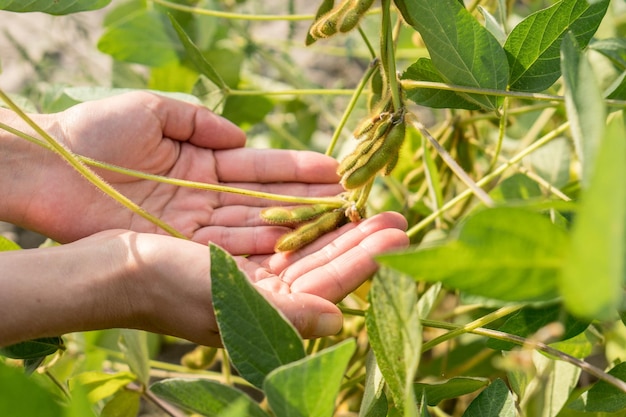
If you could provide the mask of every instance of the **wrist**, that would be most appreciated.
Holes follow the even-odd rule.
[[[0,184],[0,195],[9,196],[0,203],[0,219],[25,227],[29,227],[29,207],[36,206],[37,200],[37,194],[46,188],[50,173],[49,167],[59,163],[58,158],[52,152],[13,133],[4,129],[0,129],[0,174],[3,180]],[[0,122],[16,130],[37,138],[39,137],[30,126],[12,111],[0,108]],[[54,115],[28,115],[47,132],[57,131]]]

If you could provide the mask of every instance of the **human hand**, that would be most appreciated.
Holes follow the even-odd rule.
[[[145,92],[134,92],[102,100],[80,104],[58,114],[42,116],[54,119],[55,123],[47,122],[55,136],[75,153],[112,164],[148,173],[200,182],[220,184],[281,194],[300,196],[332,196],[341,192],[336,173],[336,163],[332,158],[312,152],[246,149],[244,134],[239,128],[203,107]],[[271,253],[273,243],[282,229],[263,224],[259,216],[260,209],[271,202],[249,197],[184,188],[99,170],[99,174],[115,188],[148,211],[195,241],[206,243],[210,240],[234,254]],[[23,226],[36,230],[60,242],[69,242],[102,230],[121,228],[144,232],[163,233],[156,226],[121,206],[88,183],[54,154],[46,159],[57,158],[56,163],[43,163],[41,176],[45,182],[30,199],[37,203],[28,205]]]
[[[369,278],[378,269],[373,256],[408,246],[405,218],[396,213],[386,212],[358,223],[348,224],[298,251],[267,256],[235,257],[237,263],[258,290],[293,323],[304,338],[319,337],[337,333],[342,327],[342,315],[335,304]],[[218,345],[220,340],[211,302],[212,297],[209,280],[210,262],[207,248],[192,242],[179,241],[163,236],[152,236],[147,239],[140,234],[135,248],[151,248],[146,251],[133,249],[133,253],[140,253],[141,264],[156,267],[150,274],[141,275],[149,282],[139,282],[130,291],[137,291],[132,303],[141,313],[132,315],[143,319],[130,324],[149,331],[174,335],[205,345]]]

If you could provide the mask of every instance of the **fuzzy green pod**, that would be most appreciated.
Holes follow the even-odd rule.
[[[348,32],[356,27],[365,13],[371,6],[373,4],[373,0],[350,0],[350,7],[342,17],[338,24],[338,28],[340,32],[344,33]]]
[[[293,225],[314,219],[324,213],[334,209],[336,207],[325,204],[312,204],[293,207],[270,207],[261,211],[260,215],[263,220],[271,224],[284,225]]]
[[[346,223],[347,219],[343,210],[335,210],[323,214],[318,218],[308,223],[304,224],[295,230],[284,235],[278,240],[275,246],[275,252],[281,252],[292,251],[297,250],[311,243],[320,237]]]
[[[367,163],[372,153],[376,152],[383,144],[384,142],[383,138],[386,131],[391,127],[391,123],[385,123],[386,126],[382,126],[382,129],[378,128],[369,135],[368,134],[368,139],[361,141],[352,153],[346,156],[341,162],[337,171],[338,175],[343,175],[347,172],[363,165]]]
[[[374,177],[377,173],[391,162],[395,165],[397,161],[397,155],[404,141],[406,130],[406,125],[402,119],[398,123],[393,124],[382,145],[376,152],[372,152],[366,164],[354,168],[346,173],[341,180],[343,186],[347,189],[355,189],[361,187]]]
[[[345,13],[349,10],[351,0],[345,0],[337,6],[333,8],[314,22],[309,31],[309,34],[315,39],[320,39],[327,38],[337,33],[338,33],[338,26]]]
[[[323,0],[318,9],[313,23],[312,24],[307,33],[305,44],[308,46],[314,43],[318,38],[316,38],[310,33],[313,27],[322,17],[333,9],[336,0]]]

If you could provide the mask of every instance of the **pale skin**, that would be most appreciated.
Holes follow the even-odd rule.
[[[304,337],[321,337],[339,332],[343,318],[336,304],[376,272],[375,255],[407,246],[406,221],[397,213],[383,213],[358,223],[350,223],[298,251],[274,254],[274,241],[288,229],[265,224],[258,215],[262,208],[277,203],[262,199],[183,188],[101,171],[102,177],[128,197],[187,236],[190,240],[172,237],[103,194],[54,154],[0,129],[0,219],[31,229],[66,244],[57,247],[0,253],[0,346],[39,337],[106,328],[134,328],[176,336],[205,345],[219,345],[220,339],[212,307],[208,242],[213,242],[230,252],[258,290],[288,317]],[[32,115],[35,121],[75,153],[124,167],[165,176],[297,196],[333,196],[340,193],[335,160],[315,152],[245,149],[245,135],[239,128],[203,107],[143,92],[137,92],[76,106],[58,114]],[[0,109],[0,122],[31,132],[12,112]]]

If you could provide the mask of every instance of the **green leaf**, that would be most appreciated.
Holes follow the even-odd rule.
[[[504,382],[500,379],[496,379],[477,397],[471,403],[464,413],[462,417],[517,417],[515,402],[511,393]]]
[[[609,39],[593,40],[589,43],[589,48],[594,50],[602,54],[611,60],[616,67],[622,71],[626,70],[626,39],[622,38],[607,38]]]
[[[510,316],[503,325],[498,328],[499,331],[510,334],[525,337],[531,336],[543,327],[551,323],[558,322],[562,322],[564,329],[564,333],[558,340],[565,340],[575,336],[586,330],[589,325],[589,321],[581,321],[564,312],[560,305],[554,305],[538,308],[526,307]],[[492,339],[487,340],[487,346],[493,349],[500,350],[510,350],[518,346],[517,344],[500,340]]]
[[[494,36],[473,17],[458,0],[394,0],[406,22],[419,32],[428,50],[434,66],[446,82],[463,86],[501,90],[505,90],[508,83],[508,64],[505,52]],[[465,99],[487,110],[492,110],[498,107],[499,99],[492,96],[458,93]]]
[[[137,391],[122,390],[119,391],[106,403],[101,412],[100,417],[135,417],[139,414],[141,393]]]
[[[305,354],[302,340],[295,329],[250,283],[244,273],[240,271],[231,256],[214,244],[210,244],[211,275],[215,313],[223,343],[235,367],[243,377],[260,389],[267,374],[278,367],[303,358]]]
[[[604,381],[599,381],[588,391],[584,393],[581,397],[572,403],[569,407],[578,411],[591,412],[616,412],[626,410],[626,394],[618,388]],[[611,369],[608,373],[613,376],[623,381],[626,381],[626,362],[622,362]]]
[[[170,20],[181,42],[182,43],[189,58],[199,72],[205,76],[221,89],[226,90],[227,86],[223,79],[206,59],[198,47],[193,42],[189,36],[187,35],[182,27],[171,14],[170,16]]]
[[[599,88],[589,61],[580,52],[574,36],[570,33],[563,38],[562,51],[562,69],[565,87],[565,104],[576,151],[582,166],[581,178],[583,185],[588,185],[589,176],[592,171],[598,147],[604,132],[606,116],[606,108]]]
[[[261,122],[264,118],[274,107],[274,103],[269,98],[262,96],[238,96],[234,95],[227,98],[221,115],[239,126],[252,125]]]
[[[315,354],[276,369],[270,373],[263,384],[263,388],[270,406],[276,417],[332,417],[334,413],[336,398],[342,383],[345,370],[356,348],[355,339],[347,339],[340,343]]]
[[[0,252],[6,251],[17,250],[21,249],[21,247],[15,242],[3,236],[0,236]]]
[[[596,31],[606,12],[610,0],[602,0],[591,3],[586,0],[562,0],[551,6],[528,16],[511,31],[504,46],[509,61],[510,71],[510,90],[517,91],[535,92],[544,90],[551,86],[561,75],[560,60],[560,51],[562,39],[568,31],[572,32],[581,47],[585,47],[589,42]]]
[[[371,350],[367,355],[366,368],[365,386],[359,412],[359,417],[386,417],[388,409],[388,404],[386,396],[384,392],[385,381],[376,361],[376,357]]]
[[[150,370],[147,333],[142,331],[130,329],[121,329],[119,345],[121,350],[125,355],[126,362],[132,372],[136,375],[138,380],[146,387],[150,378]]]
[[[459,397],[463,395],[469,394],[481,389],[489,385],[489,380],[485,378],[469,377],[455,377],[448,380],[428,383],[418,383],[414,384],[414,390],[416,394],[425,393],[428,406],[435,406],[442,401]]]
[[[432,89],[428,88],[414,88],[406,91],[407,98],[421,105],[433,108],[455,108],[471,110],[477,110],[481,108],[479,104],[466,100],[456,93],[452,91]],[[427,58],[420,58],[406,69],[400,78],[405,80],[424,81],[445,83],[444,79],[434,67],[431,60]]]
[[[380,263],[412,276],[416,280],[422,280],[430,282],[441,282],[445,285],[471,294],[504,301],[538,301],[554,299],[557,295],[557,277],[564,262],[567,240],[567,234],[541,214],[516,208],[494,208],[479,211],[462,222],[455,232],[456,238],[440,246],[412,249],[399,253],[383,255],[377,258]]]
[[[0,355],[15,359],[38,359],[54,353],[60,349],[65,349],[63,341],[61,337],[49,337],[47,338],[40,338],[11,345],[10,346],[0,347]]]
[[[168,32],[171,28],[165,22],[163,16],[155,11],[142,10],[116,22],[109,26],[99,40],[97,45],[99,50],[110,55],[115,59],[119,61],[136,63],[154,67],[162,66],[178,61],[177,46]]]
[[[609,87],[605,90],[604,97],[608,99],[622,100],[626,100],[626,70],[619,75]]]
[[[0,416],[7,416],[50,417],[59,417],[63,416],[62,410],[54,395],[49,392],[32,379],[16,368],[12,368],[0,362],[0,407]]]
[[[267,417],[267,414],[248,395],[237,389],[217,382],[205,379],[193,379],[171,378],[154,383],[150,388],[153,393],[163,399],[183,409],[209,417],[217,416],[229,408],[232,403],[241,402],[247,406],[247,412],[244,414],[251,417]]]
[[[536,351],[532,353],[533,364],[536,373],[525,388],[526,395],[520,399],[523,415],[543,417],[553,417],[557,415],[565,405],[569,398],[571,393],[578,383],[581,371],[579,367],[566,362],[547,357]]]
[[[625,266],[626,240],[626,188],[616,185],[620,179],[626,177],[626,131],[621,113],[612,119],[601,142],[591,175],[589,187],[582,193],[580,207],[574,222],[571,245],[567,262],[560,281],[560,288],[566,306],[574,315],[588,319],[607,319],[612,316],[621,302]]]
[[[366,324],[370,343],[375,354],[377,362],[388,386],[396,407],[401,410],[408,406],[408,409],[415,407],[412,385],[420,358],[421,341],[421,329],[415,284],[413,280],[406,276],[394,272],[388,269],[381,269],[375,278],[369,293],[370,307],[366,313]]]
[[[72,390],[76,387],[80,387],[86,392],[90,402],[95,403],[108,397],[112,396],[129,384],[136,380],[136,376],[129,372],[106,373],[99,371],[89,371],[77,375],[70,379],[70,387]]]
[[[33,0],[29,1],[21,0],[0,0],[0,10],[19,12],[42,12],[54,15],[63,15],[80,12],[94,10],[102,8],[109,4],[112,0],[57,0],[53,1],[49,0]]]

